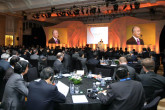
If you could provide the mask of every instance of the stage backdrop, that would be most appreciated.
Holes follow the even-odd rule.
[[[155,41],[156,35],[155,31],[156,31],[155,27],[155,23],[151,23],[147,24],[141,24],[129,25],[127,28],[127,40],[132,37],[132,28],[135,26],[139,26],[141,30],[141,36],[142,34],[141,39],[143,39],[144,43],[144,45],[155,45]]]
[[[66,44],[60,44],[56,45],[52,44],[48,44],[48,38],[47,41],[47,46],[52,47],[58,46],[63,47],[82,47],[86,46],[87,42],[87,29],[89,26],[92,27],[108,27],[108,44],[104,44],[104,49],[106,50],[107,47],[114,48],[118,47],[118,48],[122,47],[123,49],[126,48],[129,50],[136,49],[136,51],[141,52],[143,47],[144,48],[150,47],[151,49],[152,50],[157,52],[158,54],[159,52],[159,42],[160,34],[164,26],[165,20],[154,21],[141,19],[139,18],[124,16],[126,17],[117,18],[113,20],[108,23],[104,23],[104,25],[94,24],[84,24],[83,22],[79,21],[65,21],[61,23],[54,26],[48,27],[44,27],[45,32],[46,36],[49,36],[49,30],[52,29],[64,28],[67,29],[67,39]],[[128,36],[132,36],[132,31],[131,33],[132,27],[137,25],[140,26],[142,30],[143,38],[145,45],[126,45],[127,37]],[[94,49],[96,49],[97,45],[98,44],[90,44],[89,46]],[[151,27],[149,26],[152,26],[152,30],[150,29]],[[52,33],[51,30],[50,33]],[[147,32],[147,33],[145,32],[146,30]],[[62,40],[61,37],[60,40]]]

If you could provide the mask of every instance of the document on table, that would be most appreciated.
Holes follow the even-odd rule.
[[[69,87],[60,81],[58,81],[57,85],[56,85],[58,89],[59,93],[60,92],[66,97],[68,93],[69,89]]]
[[[88,101],[85,95],[72,95],[73,104],[74,103],[88,103]]]

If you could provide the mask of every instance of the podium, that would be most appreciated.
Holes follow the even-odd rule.
[[[104,46],[103,48],[104,45],[103,42],[98,42],[98,46],[101,52],[102,51],[104,50]]]

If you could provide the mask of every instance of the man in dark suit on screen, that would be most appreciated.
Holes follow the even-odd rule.
[[[129,45],[144,45],[144,42],[141,38],[140,40],[141,34],[141,32],[140,27],[136,26],[135,25],[132,29],[132,32],[133,36],[129,39],[127,40],[126,44]]]
[[[57,30],[53,30],[52,35],[53,33],[53,37],[47,42],[49,43],[60,44],[60,40],[57,38],[59,37],[58,32]]]

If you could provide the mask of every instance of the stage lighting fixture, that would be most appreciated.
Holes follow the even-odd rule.
[[[34,13],[32,16],[35,20],[36,17]]]
[[[118,11],[118,4],[115,4],[113,5],[114,11]]]
[[[71,10],[67,11],[68,16],[72,15],[71,11],[69,11]]]
[[[127,7],[126,3],[123,8],[124,11]]]
[[[131,3],[130,6],[131,11],[133,8]]]
[[[77,9],[73,11],[74,15],[79,15],[79,11],[81,10]]]
[[[86,10],[86,14],[88,14],[88,7]]]
[[[52,7],[51,10],[52,14],[55,10],[55,7]]]
[[[50,18],[51,17],[51,13],[49,12],[45,14],[46,18]]]
[[[95,14],[96,12],[96,7],[94,7],[90,9],[90,14]]]
[[[66,16],[66,12],[64,11],[63,11],[59,14],[63,17]]]
[[[135,9],[139,9],[140,7],[140,3],[138,2],[136,2],[134,3]]]
[[[45,17],[43,13],[42,12],[41,17],[45,18],[43,17]]]
[[[101,13],[100,7],[98,7],[98,13]]]
[[[36,19],[39,19],[39,15],[40,16],[37,12],[36,14]]]
[[[81,11],[81,13],[84,14],[84,10],[82,6]]]

